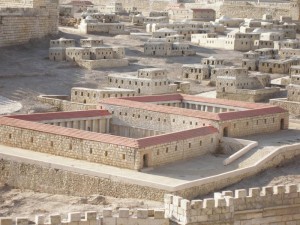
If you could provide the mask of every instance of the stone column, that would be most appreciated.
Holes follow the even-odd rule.
[[[85,130],[90,131],[92,131],[92,121],[90,120],[86,120],[86,123]]]
[[[80,130],[85,130],[85,120],[81,120],[80,123]]]
[[[98,124],[99,124],[98,120],[96,119],[94,119],[93,122],[93,130],[91,131],[96,132],[100,131],[99,130]]]
[[[73,128],[75,129],[79,129],[80,121],[74,121],[73,124]]]
[[[106,119],[106,133],[109,133],[110,131],[110,119],[108,119],[110,118]]]
[[[72,128],[73,123],[74,122],[70,121],[65,122],[67,123],[67,126],[65,127]]]

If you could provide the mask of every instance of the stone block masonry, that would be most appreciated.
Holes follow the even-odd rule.
[[[25,43],[32,39],[41,38],[47,35],[52,34],[56,34],[58,31],[58,0],[47,1],[41,0],[33,0],[30,5],[29,3],[24,5],[10,2],[5,4],[0,3],[0,43],[0,47],[12,45],[24,44]],[[8,7],[15,7],[13,8],[7,8]],[[1,8],[2,7],[7,7],[5,8]]]
[[[293,224],[297,225],[300,224],[300,185],[289,185],[287,186],[280,186],[257,188],[250,188],[248,191],[244,189],[235,190],[235,192],[227,191],[221,193],[215,194],[216,198],[211,198],[200,200],[194,200],[190,201],[170,194],[165,195],[165,216],[170,218],[180,224],[216,225],[226,224],[230,225],[263,224],[271,225],[272,224],[281,224],[279,225]]]
[[[59,214],[54,214],[49,216],[49,219],[46,223],[45,216],[41,215],[36,216],[34,224],[37,225],[59,225],[57,224],[66,225],[112,225],[110,224],[119,225],[132,225],[136,224],[147,225],[169,225],[169,219],[164,217],[164,210],[154,209],[137,209],[136,216],[130,216],[130,210],[127,208],[120,208],[118,214],[119,215],[113,215],[112,210],[113,209],[107,208],[103,210],[101,217],[96,211],[89,211],[84,213],[84,217],[82,219],[82,214],[79,212],[74,212],[68,213],[67,220],[62,220],[62,216]],[[25,218],[17,217],[15,220],[15,224],[12,219],[13,218],[3,217],[0,220],[0,225],[27,225],[32,222]]]

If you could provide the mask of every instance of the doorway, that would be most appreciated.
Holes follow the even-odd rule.
[[[285,129],[285,123],[284,119],[281,119],[280,124],[280,129],[283,130]]]
[[[147,168],[149,165],[149,159],[148,154],[144,154],[143,157],[143,168]]]
[[[223,135],[224,137],[228,137],[228,128],[226,126],[223,130]]]

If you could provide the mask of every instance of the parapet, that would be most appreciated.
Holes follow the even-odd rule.
[[[165,216],[182,223],[187,224],[193,222],[202,222],[200,221],[214,222],[218,221],[221,217],[223,222],[228,221],[236,221],[235,215],[250,212],[259,212],[267,209],[272,210],[272,209],[296,207],[300,210],[299,201],[300,203],[300,185],[288,185],[286,186],[270,186],[259,188],[250,188],[249,190],[243,189],[235,190],[234,192],[230,191],[224,191],[221,193],[215,193],[214,198],[208,198],[201,200],[192,200],[192,201],[176,196],[170,194],[166,194],[164,199],[166,212]]]
[[[164,210],[156,209],[137,209],[136,216],[132,216],[128,208],[120,208],[117,215],[113,215],[113,212],[111,208],[107,208],[103,210],[102,215],[98,215],[97,211],[88,211],[84,213],[76,212],[72,212],[67,214],[67,219],[63,220],[61,214],[55,214],[51,215],[47,218],[43,215],[37,215],[33,224],[38,225],[101,225],[108,225],[113,224],[117,225],[126,224],[136,224],[139,222],[145,222],[145,224],[168,225],[170,220],[164,217]],[[27,225],[32,223],[28,218],[18,217],[13,222],[13,219],[8,217],[0,217],[0,225]],[[146,222],[150,220],[152,222]]]

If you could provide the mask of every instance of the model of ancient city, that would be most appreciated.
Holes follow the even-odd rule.
[[[300,225],[300,0],[0,0],[0,225],[229,225]]]

